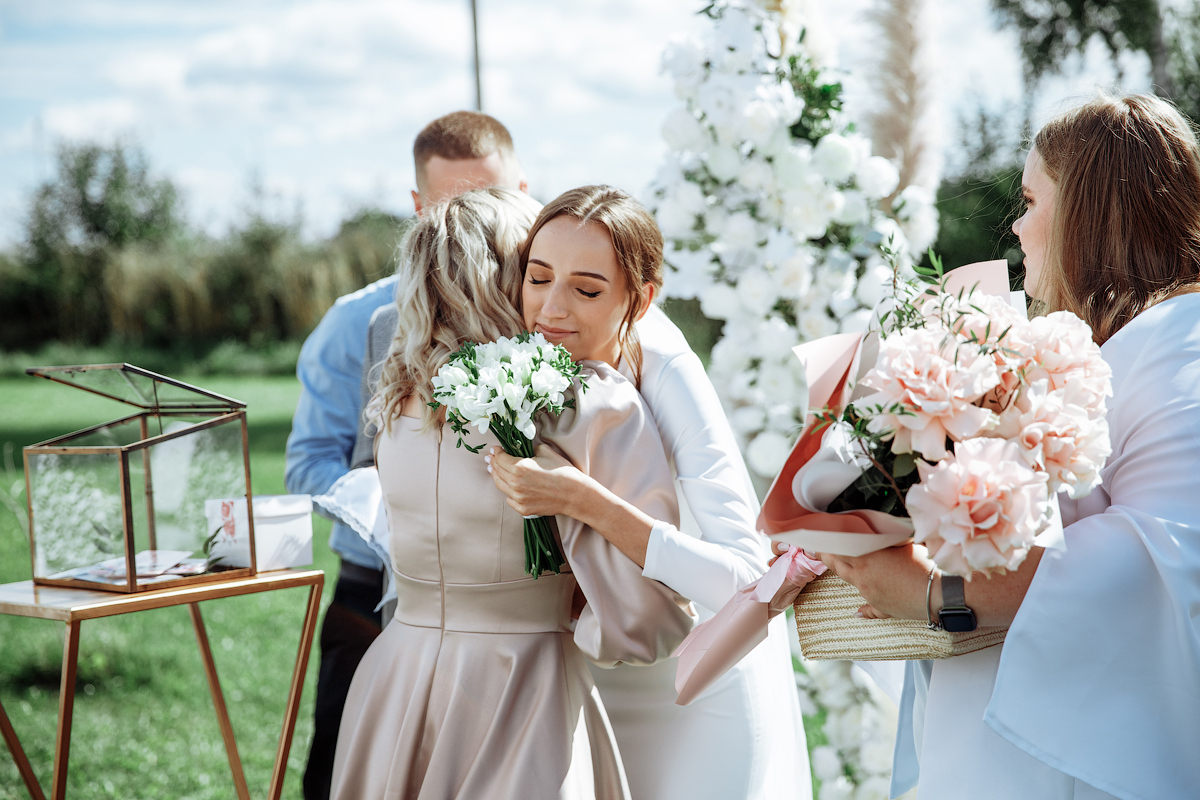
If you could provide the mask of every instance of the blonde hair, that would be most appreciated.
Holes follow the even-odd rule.
[[[1103,343],[1144,309],[1200,281],[1200,150],[1192,127],[1170,103],[1153,96],[1130,95],[1121,97],[1102,96],[1052,120],[1036,136],[1034,146],[1056,190],[1044,270],[1035,291],[1050,310],[1070,310],[1090,324],[1096,342]]]
[[[513,336],[525,329],[518,309],[521,281],[518,251],[540,206],[525,193],[494,187],[470,191],[431,207],[410,229],[400,246],[398,256],[396,302],[399,317],[397,331],[385,360],[376,393],[368,407],[369,416],[387,426],[400,415],[403,401],[413,395],[421,401],[423,428],[426,432],[438,424],[441,416],[427,405],[433,399],[431,380],[463,342],[488,342],[502,336]]]
[[[533,239],[543,226],[557,217],[567,216],[579,221],[580,226],[592,221],[604,227],[610,235],[619,267],[624,275],[629,298],[628,307],[619,332],[622,357],[628,361],[640,390],[642,353],[635,326],[644,295],[644,284],[649,283],[659,292],[663,284],[663,237],[655,219],[645,207],[626,192],[610,186],[595,185],[569,190],[546,205],[536,219],[520,252],[520,277],[524,280]]]

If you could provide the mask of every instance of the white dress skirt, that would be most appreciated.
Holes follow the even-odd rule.
[[[766,641],[686,707],[675,705],[675,659],[649,667],[592,668],[592,674],[611,720],[634,800],[806,800],[811,797],[811,774],[790,651],[786,618],[773,619]],[[637,325],[644,353],[640,390],[653,415],[674,469],[682,519],[680,527],[660,522],[654,527],[642,575],[662,582],[695,603],[701,622],[712,617],[736,591],[764,574],[769,556],[768,539],[756,531],[758,504],[741,454],[720,402],[700,362],[676,326],[655,306]]]
[[[918,799],[1025,800],[1112,800],[1113,796],[1044,763],[1004,739],[984,722],[985,712],[990,701],[1003,647],[997,646],[969,654],[934,662],[927,696]]]

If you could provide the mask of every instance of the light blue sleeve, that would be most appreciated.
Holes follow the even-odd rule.
[[[905,661],[904,683],[898,709],[897,732],[893,756],[890,797],[896,798],[916,787],[919,779],[921,750],[926,702],[932,670],[932,661]]]
[[[336,481],[348,472],[361,412],[360,382],[369,321],[376,308],[393,300],[395,280],[390,277],[340,299],[328,312],[304,344],[297,366],[297,376],[301,384],[301,392],[287,444],[285,483],[289,492],[317,495],[326,493]],[[380,569],[383,565],[358,535],[340,523],[335,523],[329,545],[344,558],[361,566]]]
[[[297,375],[302,387],[287,445],[285,480],[289,493],[324,494],[349,469],[349,454],[352,450],[357,430],[357,418],[361,409],[358,389],[364,339],[356,349],[353,342],[353,319],[335,305],[304,343],[297,367]]]

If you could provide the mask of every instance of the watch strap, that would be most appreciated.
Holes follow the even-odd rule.
[[[941,628],[949,633],[957,633],[974,631],[977,627],[977,623],[974,613],[965,603],[964,579],[960,576],[943,574],[941,583],[943,599],[942,607],[938,615]]]
[[[941,586],[943,602],[942,606],[943,610],[950,609],[966,608],[965,597],[964,579],[960,576],[943,573],[941,577]]]

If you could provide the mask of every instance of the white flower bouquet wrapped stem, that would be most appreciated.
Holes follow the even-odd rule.
[[[502,337],[494,342],[480,344],[467,343],[454,353],[433,379],[433,408],[445,406],[447,420],[458,437],[457,445],[477,453],[484,445],[470,446],[463,438],[472,426],[481,434],[491,430],[507,454],[516,457],[534,457],[535,417],[541,411],[557,414],[574,406],[574,400],[563,395],[582,371],[565,348],[550,343],[540,334],[523,333],[514,338]],[[536,578],[545,570],[558,574],[565,558],[546,517],[535,517],[524,522],[526,572]],[[581,390],[587,387],[581,380]]]

